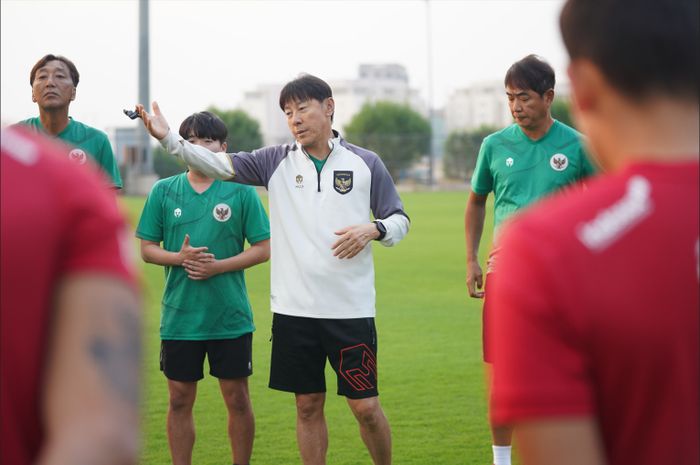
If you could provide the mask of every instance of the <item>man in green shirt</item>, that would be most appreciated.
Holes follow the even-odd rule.
[[[575,130],[552,118],[550,110],[554,95],[555,75],[550,65],[536,55],[529,55],[511,66],[505,76],[505,89],[515,124],[486,137],[481,146],[471,184],[472,189],[467,204],[465,216],[465,228],[467,259],[466,284],[471,297],[484,299],[484,326],[488,325],[488,285],[482,292],[483,276],[478,260],[479,243],[483,232],[487,197],[490,192],[494,193],[495,225],[494,242],[487,265],[488,280],[493,282],[496,263],[498,230],[503,221],[522,208],[526,207],[547,195],[593,174],[595,170],[588,159],[582,146],[581,135]],[[510,465],[512,431],[508,427],[492,427],[494,465]],[[489,341],[484,339],[484,361],[490,364]]]
[[[73,62],[62,56],[47,54],[35,64],[30,73],[30,84],[32,88],[32,99],[39,106],[39,116],[24,120],[19,123],[59,139],[74,147],[69,153],[69,157],[78,164],[85,164],[89,155],[110,178],[113,187],[120,190],[123,186],[119,170],[109,141],[105,133],[75,120],[69,116],[69,108],[76,95],[76,90],[79,80],[79,74]]]
[[[144,261],[164,266],[166,279],[161,316],[161,369],[167,378],[170,396],[167,428],[173,464],[190,464],[195,436],[192,409],[195,401],[197,381],[203,378],[203,363],[206,354],[209,360],[210,374],[218,378],[229,415],[228,431],[235,465],[248,465],[252,451],[254,432],[254,419],[248,391],[247,377],[252,374],[252,333],[255,329],[245,283],[243,270],[268,260],[270,255],[268,218],[256,192],[252,187],[215,180],[190,167],[186,173],[159,180],[153,187],[145,204],[136,234],[141,240],[141,254]],[[214,152],[226,151],[226,126],[218,117],[207,111],[191,115],[183,122],[178,133],[191,143],[203,146]],[[244,250],[244,241],[252,245]]]

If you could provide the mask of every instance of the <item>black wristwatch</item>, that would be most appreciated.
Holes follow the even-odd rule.
[[[379,232],[379,236],[374,240],[382,240],[385,236],[387,232],[386,227],[379,221],[376,220],[372,222],[375,224],[376,228]]]

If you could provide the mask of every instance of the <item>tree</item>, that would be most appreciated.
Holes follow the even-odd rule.
[[[221,118],[228,129],[227,148],[228,152],[249,151],[257,149],[263,146],[263,142],[259,123],[245,112],[241,110],[223,110],[213,106],[207,109]]]
[[[170,154],[163,148],[160,145],[153,149],[153,168],[156,174],[161,178],[169,177],[184,172],[187,168],[186,164],[179,158]]]
[[[394,180],[398,180],[400,170],[408,167],[429,150],[431,134],[431,128],[428,120],[407,106],[387,101],[383,101],[372,104],[368,103],[363,106],[360,112],[356,114],[344,129],[345,134],[352,143],[359,145],[375,152],[380,156]]]
[[[551,114],[553,118],[571,127],[575,127],[571,114],[570,109],[570,101],[560,98],[555,98],[551,106]]]
[[[488,126],[483,126],[475,130],[469,131],[454,131],[450,133],[445,143],[445,153],[443,159],[443,168],[445,177],[455,179],[460,179],[465,180],[469,178],[474,170],[479,151],[484,138],[498,129]]]

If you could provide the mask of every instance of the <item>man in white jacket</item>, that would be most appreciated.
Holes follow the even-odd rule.
[[[169,151],[208,176],[248,184],[265,186],[269,193],[271,229],[271,308],[274,314],[270,388],[296,393],[297,440],[304,465],[324,464],[329,437],[323,411],[326,391],[324,371],[327,358],[337,374],[338,394],[345,397],[358,422],[361,436],[375,464],[391,464],[391,435],[389,425],[378,400],[376,350],[374,269],[370,241],[375,240],[388,247],[398,243],[408,231],[410,223],[389,173],[377,154],[346,142],[332,127],[334,104],[331,88],[322,79],[309,75],[303,75],[285,85],[280,94],[280,103],[295,141],[291,144],[267,147],[248,153],[216,153],[191,144],[171,132],[155,101],[152,116],[139,104],[137,110],[149,132]]]

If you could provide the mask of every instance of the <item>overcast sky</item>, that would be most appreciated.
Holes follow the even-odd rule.
[[[213,104],[223,108],[236,108],[244,93],[263,83],[287,82],[303,71],[328,80],[353,79],[360,63],[399,63],[407,68],[411,87],[418,88],[423,98],[428,99],[427,2],[423,0],[285,1],[261,0],[256,1],[152,0],[150,8],[151,99],[157,99],[172,125],[192,113]],[[71,105],[71,116],[101,129],[133,125],[121,112],[122,108],[132,108],[138,97],[138,0],[1,0],[1,96],[2,122],[6,124],[38,114],[32,101],[28,73],[35,62],[46,53],[62,54],[74,61],[81,75],[76,101]],[[529,53],[541,54],[554,66],[558,79],[565,80],[566,56],[558,29],[558,15],[564,0],[429,0],[432,33],[432,98],[435,108],[441,108],[454,90],[482,80],[501,80],[508,66]]]

